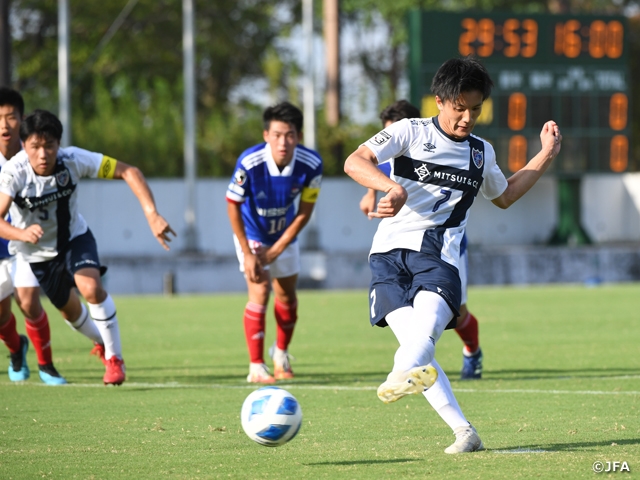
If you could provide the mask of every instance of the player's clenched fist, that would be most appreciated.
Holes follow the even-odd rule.
[[[407,199],[407,192],[403,187],[398,184],[390,189],[384,197],[382,197],[378,203],[378,207],[376,212],[370,212],[368,215],[373,218],[383,218],[392,217],[396,215],[404,205]]]

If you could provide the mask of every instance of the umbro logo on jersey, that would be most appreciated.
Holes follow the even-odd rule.
[[[424,163],[419,166],[420,167],[414,168],[414,172],[418,175],[419,181],[423,181],[426,178],[431,175],[431,173],[428,169],[426,165]]]
[[[256,196],[256,198],[257,200],[266,199],[267,197],[266,193],[264,191],[260,191]]]
[[[423,144],[424,148],[423,151],[425,151],[429,153],[434,153],[434,151],[436,147],[434,144],[430,143],[425,143]]]
[[[390,138],[391,140],[391,135],[384,131],[381,131],[371,139],[371,142],[376,145],[380,146],[387,142]]]

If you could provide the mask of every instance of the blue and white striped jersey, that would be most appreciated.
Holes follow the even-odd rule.
[[[494,149],[489,143],[479,137],[471,135],[462,140],[456,140],[445,133],[438,124],[437,117],[421,119],[404,119],[394,123],[364,143],[380,161],[392,159],[380,166],[390,178],[404,187],[408,194],[407,202],[396,216],[382,220],[375,235],[370,253],[383,253],[399,248],[433,254],[457,268],[460,254],[460,248],[470,208],[478,192],[482,192],[484,197],[491,200],[501,195],[507,187],[507,180],[496,164]]]
[[[301,145],[296,146],[291,162],[281,171],[275,163],[269,145],[263,142],[243,152],[238,159],[234,173],[226,194],[227,201],[242,204],[241,211],[247,238],[268,245],[274,244],[295,217],[295,200],[299,195],[302,202],[315,203],[319,193],[322,176],[322,161],[318,153]]]

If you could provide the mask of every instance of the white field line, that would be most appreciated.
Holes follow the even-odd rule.
[[[555,390],[533,389],[489,389],[456,388],[452,390],[457,393],[482,393],[501,394],[505,393],[538,394],[579,395],[640,395],[640,391],[611,391],[577,390]],[[129,388],[174,389],[255,389],[260,386],[255,384],[239,385],[211,384],[207,385],[191,384],[181,384],[176,382],[164,383],[148,383],[126,382],[120,387]],[[276,386],[294,390],[317,390],[340,391],[372,391],[377,390],[377,386],[352,386],[330,385],[312,385],[280,383]],[[65,388],[106,388],[102,383],[90,384],[72,384],[59,386]],[[49,387],[41,382],[2,382],[0,385],[10,385],[17,386],[21,384],[34,386]]]

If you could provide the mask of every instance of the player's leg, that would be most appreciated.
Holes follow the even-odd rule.
[[[400,344],[394,357],[394,366],[386,381],[378,388],[378,396],[386,403],[395,401],[407,394],[419,393],[429,388],[436,382],[438,373],[436,369],[430,365],[434,358],[436,342],[453,317],[453,312],[444,299],[438,294],[423,290],[417,293],[412,306],[404,307],[387,314],[386,321],[396,336]]]
[[[18,334],[16,326],[16,320],[11,310],[11,295],[13,291],[13,286],[9,272],[10,260],[6,259],[0,261],[0,338],[5,344],[9,350],[10,354],[10,364],[8,370],[9,379],[12,381],[23,381],[28,379],[30,375],[26,356],[29,343],[26,336]]]
[[[480,379],[482,374],[482,361],[483,357],[479,342],[478,322],[475,316],[469,312],[466,305],[467,300],[468,258],[466,250],[460,257],[459,268],[459,272],[462,290],[462,304],[459,311],[460,315],[455,330],[464,343],[463,352],[463,365],[461,373],[461,379]]]
[[[14,286],[14,297],[25,318],[26,331],[34,347],[38,361],[39,375],[42,381],[49,385],[59,385],[67,383],[54,366],[51,343],[51,335],[48,317],[40,302],[40,288],[38,282],[29,265],[21,256],[16,256],[12,265],[12,279]]]
[[[264,343],[266,328],[266,312],[270,291],[270,278],[267,270],[264,278],[257,282],[253,282],[246,277],[248,296],[248,301],[245,307],[243,318],[246,344],[249,352],[250,362],[249,373],[246,380],[251,383],[271,384],[275,382],[274,378],[269,372],[264,360]]]
[[[250,359],[249,373],[246,380],[250,383],[273,384],[275,381],[264,361],[264,342],[266,327],[266,310],[270,293],[270,279],[269,270],[265,269],[264,278],[257,282],[252,281],[245,275],[247,285],[248,299],[243,316],[243,322],[246,343]],[[239,270],[244,273],[244,255],[235,235],[234,242],[239,263]],[[250,240],[249,242],[252,247],[259,246],[258,242]]]
[[[290,356],[288,350],[294,331],[297,320],[297,310],[298,304],[296,291],[298,276],[300,270],[299,249],[297,242],[288,246],[284,251],[271,265],[272,284],[274,293],[274,310],[277,326],[276,344],[270,353],[274,363],[274,375],[276,379],[289,379],[294,377],[290,362]]]
[[[104,289],[100,277],[100,272],[98,268],[88,267],[90,268],[81,268],[74,272],[75,283],[80,293],[87,301],[90,315],[100,333],[104,347],[104,362],[106,370],[103,380],[105,384],[121,385],[125,379],[125,366],[122,355],[122,350],[118,319],[115,304],[112,298]]]

